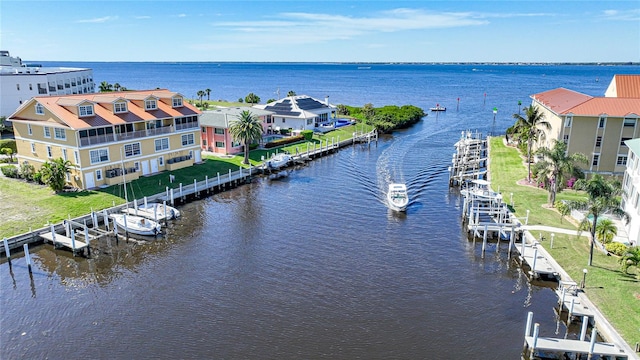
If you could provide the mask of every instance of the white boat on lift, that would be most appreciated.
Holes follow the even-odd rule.
[[[288,154],[283,152],[275,155],[270,159],[266,162],[267,168],[271,169],[272,170],[276,170],[287,165],[291,160],[292,159],[291,155]]]
[[[391,183],[388,190],[387,195],[387,199],[388,205],[392,210],[401,212],[406,211],[409,201],[406,185],[398,183]]]
[[[123,213],[119,214],[113,214],[109,215],[114,221],[118,225],[119,230],[128,232],[134,234],[145,236],[155,236],[161,233],[161,227],[158,223],[154,221],[140,216],[130,215]]]
[[[127,214],[139,216],[152,220],[164,220],[164,221],[178,218],[181,215],[179,210],[171,206],[161,203],[149,203],[137,205],[137,211],[134,206],[134,209],[128,208],[121,210]]]
[[[485,180],[479,179],[472,180],[464,184],[460,192],[463,196],[468,197],[474,197],[480,199],[499,201],[502,199],[502,195],[500,193],[493,191],[490,187],[490,182]]]

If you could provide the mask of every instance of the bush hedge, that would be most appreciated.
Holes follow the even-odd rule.
[[[5,166],[0,167],[0,171],[7,177],[14,178],[18,178],[18,170],[15,166],[9,165]]]
[[[0,149],[4,148],[8,148],[12,149],[14,154],[18,153],[17,152],[16,142],[15,139],[3,139],[5,140],[0,140]]]
[[[624,254],[627,250],[627,246],[621,243],[617,242],[610,242],[605,245],[605,249],[609,252],[615,255],[620,256],[624,255]]]
[[[297,135],[299,136],[288,137],[275,140],[264,145],[264,148],[271,148],[285,145],[301,141],[302,141],[306,138],[302,135]]]

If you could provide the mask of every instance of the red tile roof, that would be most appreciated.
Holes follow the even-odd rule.
[[[30,102],[36,101],[41,104],[71,129],[83,129],[100,126],[114,125],[165,118],[187,116],[200,114],[201,112],[183,99],[183,106],[174,108],[170,99],[169,104],[162,101],[157,101],[157,110],[145,111],[143,107],[137,105],[135,101],[153,97],[160,99],[169,99],[173,97],[183,95],[164,89],[155,90],[97,93],[70,95],[34,97]],[[68,106],[76,106],[85,100],[94,104],[94,116],[78,117],[67,109]],[[109,108],[114,101],[126,99],[128,103],[127,108],[128,112],[116,114]],[[16,114],[15,120],[31,120],[19,117],[19,109]],[[52,118],[46,121],[53,121]]]
[[[533,95],[532,98],[545,106],[555,113],[560,114],[564,113],[565,111],[593,98],[594,97],[564,88],[558,88]]]
[[[603,115],[619,117],[632,116],[630,115],[640,116],[640,97],[636,98],[594,97],[584,94],[563,88],[560,88],[533,95],[532,98],[540,103],[558,115],[564,115],[568,114],[588,116],[598,116]]]

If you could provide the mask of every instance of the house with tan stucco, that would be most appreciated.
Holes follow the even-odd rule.
[[[183,95],[164,89],[143,91],[129,91],[34,97],[22,104],[9,118],[13,123],[19,165],[32,164],[36,171],[46,162],[59,158],[69,161],[72,165],[71,173],[66,177],[68,185],[82,189],[88,189],[116,184],[159,172],[175,170],[201,162],[199,117],[201,112],[186,101]]]

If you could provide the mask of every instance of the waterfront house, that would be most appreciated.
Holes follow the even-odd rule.
[[[20,57],[11,57],[9,51],[0,50],[0,98],[0,116],[7,117],[25,102],[35,96],[81,94],[95,92],[95,85],[93,79],[93,70],[85,68],[57,67],[45,67],[35,64],[24,64]]]
[[[253,108],[265,110],[273,112],[272,122],[267,128],[267,133],[278,133],[281,129],[302,130],[313,130],[321,125],[330,123],[337,113],[337,107],[330,104],[327,97],[322,101],[306,95],[301,95],[297,96],[291,96],[266,104],[253,105]]]
[[[588,166],[582,166],[586,173],[599,173],[605,175],[623,176],[625,170],[628,156],[628,148],[625,141],[640,137],[640,127],[637,122],[640,115],[640,75],[615,75],[603,97],[594,97],[564,88],[559,88],[532,95],[533,105],[539,108],[544,117],[551,125],[551,130],[545,130],[545,139],[539,142],[537,146],[551,147],[553,139],[566,142],[568,153],[581,152],[589,158]]]
[[[229,132],[229,128],[232,122],[238,119],[240,115],[244,110],[249,111],[261,121],[263,129],[263,133],[266,133],[268,127],[271,125],[273,112],[256,108],[248,107],[237,107],[225,108],[221,107],[214,110],[204,110],[200,116],[201,136],[201,146],[202,150],[221,154],[236,154],[244,151],[243,144],[233,139]]]
[[[69,185],[83,190],[122,182],[124,173],[127,181],[166,170],[170,171],[192,165],[201,161],[199,121],[200,111],[185,101],[183,95],[164,89],[133,91],[35,97],[21,105],[9,118],[13,121],[17,150],[17,158],[20,165],[27,163],[33,165],[37,171],[45,162],[59,158],[70,161],[73,166],[67,180]]]
[[[628,155],[628,159],[622,183],[622,188],[623,192],[622,196],[621,207],[630,217],[625,229],[628,235],[630,244],[637,245],[640,239],[640,138],[625,141],[629,150]]]

